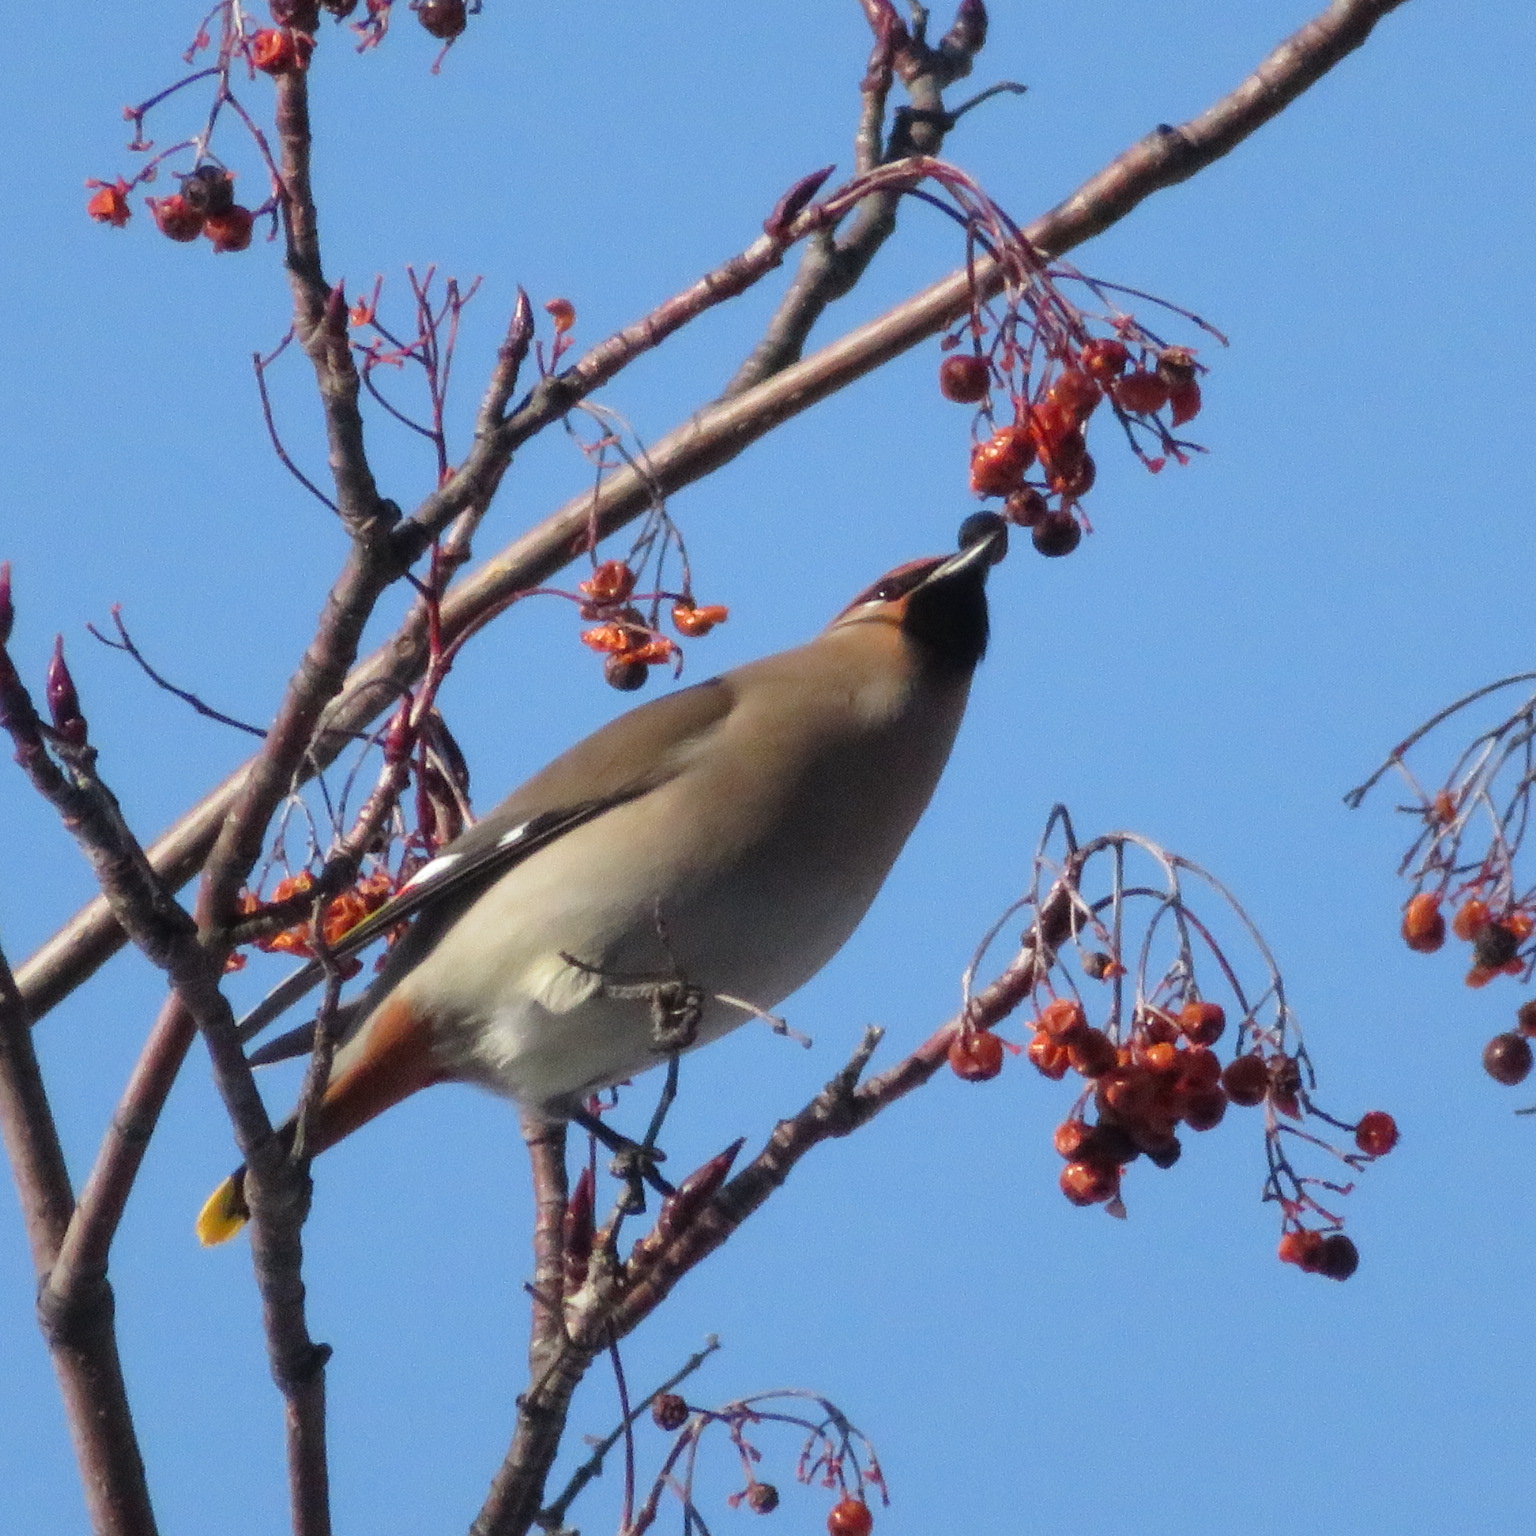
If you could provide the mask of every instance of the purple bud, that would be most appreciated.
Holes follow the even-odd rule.
[[[2,562],[0,566],[0,648],[8,644],[14,623],[14,612],[11,590],[11,567],[9,562]]]
[[[78,695],[64,657],[63,640],[61,635],[56,638],[56,646],[48,666],[46,678],[46,695],[55,730],[67,742],[75,746],[83,745],[87,738],[87,724],[81,713]]]

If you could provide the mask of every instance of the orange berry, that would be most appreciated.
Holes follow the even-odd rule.
[[[977,403],[986,397],[990,384],[990,369],[985,359],[973,353],[952,355],[944,360],[939,371],[939,386],[944,397],[957,403]]]
[[[729,609],[721,605],[698,607],[678,603],[672,609],[672,622],[680,633],[689,638],[704,636],[728,617]]]
[[[1056,1128],[1053,1138],[1053,1146],[1061,1156],[1070,1160],[1077,1158],[1093,1141],[1096,1129],[1080,1118],[1071,1117]]]
[[[1180,1030],[1193,1045],[1210,1046],[1218,1040],[1224,1031],[1226,1022],[1223,1008],[1214,1002],[1195,1000],[1185,1004],[1180,1013],[1178,1021]]]
[[[606,624],[584,631],[580,636],[582,643],[601,653],[616,654],[634,649],[634,637],[631,631],[618,624]]]
[[[1172,1043],[1158,1042],[1145,1047],[1141,1054],[1142,1064],[1154,1072],[1161,1073],[1171,1072],[1178,1064],[1178,1050]]]
[[[120,176],[115,183],[109,184],[93,180],[87,181],[86,187],[98,189],[87,202],[87,212],[92,219],[119,228],[124,227],[132,215],[128,199],[129,184]]]
[[[1043,1075],[1052,1080],[1059,1080],[1064,1077],[1070,1065],[1070,1057],[1068,1047],[1041,1031],[1030,1044],[1026,1053],[1029,1059]]]
[[[1056,999],[1042,1009],[1034,1027],[1063,1042],[1068,1042],[1087,1028],[1086,1016],[1081,1004],[1072,999]]]
[[[1431,953],[1437,951],[1444,943],[1446,928],[1444,916],[1440,910],[1441,894],[1432,892],[1421,892],[1410,900],[1405,909],[1402,925],[1402,934],[1407,945],[1416,952]]]
[[[619,603],[624,601],[633,593],[637,580],[637,575],[624,560],[609,560],[598,565],[593,571],[591,577],[579,584],[579,590],[595,603],[602,604]]]
[[[1488,1074],[1501,1084],[1512,1086],[1522,1082],[1530,1073],[1533,1063],[1533,1051],[1530,1042],[1521,1034],[1510,1032],[1498,1035],[1488,1042],[1483,1053],[1483,1064]]]
[[[1278,1255],[1282,1262],[1294,1264],[1309,1272],[1316,1272],[1324,1241],[1322,1234],[1313,1230],[1299,1228],[1284,1232],[1279,1245]]]
[[[978,495],[1007,495],[1021,488],[1022,478],[1035,458],[1035,445],[1027,430],[1015,426],[1000,429],[989,439],[973,448],[971,463],[971,485]]]
[[[1487,902],[1474,898],[1466,902],[1455,915],[1452,925],[1453,931],[1458,938],[1468,942],[1474,941],[1483,928],[1488,924],[1491,914]]]
[[[250,59],[255,68],[275,76],[303,69],[307,66],[313,45],[312,39],[285,29],[268,28],[257,32],[250,42]]]
[[[1380,1157],[1391,1151],[1398,1142],[1399,1134],[1395,1119],[1384,1111],[1374,1111],[1363,1116],[1355,1130],[1356,1146],[1369,1157]]]
[[[1086,1206],[1107,1201],[1118,1193],[1120,1182],[1119,1169],[1113,1165],[1092,1160],[1079,1160],[1068,1163],[1060,1175],[1060,1187],[1070,1202],[1079,1206]]]
[[[1001,1040],[986,1029],[962,1030],[957,1033],[948,1051],[948,1061],[953,1071],[964,1081],[973,1082],[987,1081],[999,1075],[1003,1067],[1004,1050]]]
[[[1112,387],[1112,392],[1117,403],[1129,414],[1152,415],[1167,403],[1169,392],[1167,383],[1158,374],[1144,370],[1137,370],[1122,377]]]
[[[861,1499],[848,1494],[828,1513],[827,1528],[830,1536],[869,1536],[873,1528],[873,1516],[867,1504]]]

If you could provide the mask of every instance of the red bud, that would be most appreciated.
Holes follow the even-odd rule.
[[[412,700],[408,695],[402,702],[386,730],[383,745],[383,750],[386,763],[391,765],[398,764],[409,755],[414,744],[415,734],[411,728]]]
[[[584,1169],[568,1200],[563,1223],[564,1282],[567,1293],[577,1290],[586,1279],[594,1238],[595,1181],[590,1166]]]
[[[686,1229],[723,1184],[745,1142],[744,1136],[704,1164],[680,1184],[674,1193],[664,1200],[657,1220],[656,1235],[661,1242],[668,1241]]]
[[[829,165],[800,179],[783,195],[763,224],[766,235],[776,239],[785,235],[789,226],[811,201],[835,169],[835,165]]]
[[[11,592],[11,567],[9,562],[2,562],[0,566],[0,647],[8,644],[14,621],[14,611]]]
[[[48,666],[46,678],[46,695],[55,730],[67,742],[75,746],[83,745],[87,738],[87,724],[80,711],[79,699],[64,657],[63,640],[61,635],[56,638],[55,650]]]

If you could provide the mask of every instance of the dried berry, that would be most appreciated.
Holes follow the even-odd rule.
[[[1171,385],[1169,391],[1169,404],[1171,408],[1171,424],[1175,427],[1182,425],[1198,415],[1202,407],[1201,387],[1197,380],[1192,379],[1187,382]]]
[[[255,68],[275,76],[302,70],[307,67],[313,46],[313,40],[304,34],[285,29],[272,28],[258,31],[250,41],[250,59]]]
[[[684,1398],[675,1393],[667,1392],[658,1395],[652,1402],[651,1411],[653,1420],[660,1429],[670,1433],[680,1429],[687,1420],[690,1411]]]
[[[1075,517],[1069,512],[1059,510],[1047,513],[1034,524],[1032,531],[1032,542],[1037,551],[1044,556],[1056,558],[1068,555],[1074,551],[1081,542],[1082,530]]]
[[[1521,1034],[1527,1036],[1536,1036],[1536,999],[1532,999],[1521,1005],[1517,1013],[1518,1028]]]
[[[760,1514],[772,1513],[779,1505],[779,1494],[775,1485],[755,1481],[746,1492],[746,1502],[753,1511]]]
[[[644,686],[649,674],[649,668],[645,662],[637,659],[631,654],[620,652],[607,656],[604,666],[604,678],[610,686],[620,691],[634,691]]]
[[[1130,352],[1123,343],[1114,339],[1104,338],[1091,341],[1083,349],[1080,355],[1081,366],[1088,375],[1102,385],[1109,385],[1119,378],[1130,363]]]
[[[1342,1232],[1334,1232],[1323,1238],[1315,1263],[1316,1271],[1328,1278],[1340,1281],[1346,1280],[1356,1272],[1359,1264],[1359,1252],[1353,1241]]]
[[[1000,429],[989,439],[973,448],[971,463],[971,485],[978,495],[1007,495],[1021,488],[1023,477],[1035,458],[1035,444],[1027,429],[1015,426]]]
[[[181,180],[180,193],[189,205],[206,216],[226,212],[234,206],[233,178],[224,168],[211,164],[201,164]]]
[[[86,181],[86,187],[97,189],[87,203],[87,212],[92,219],[118,228],[124,227],[131,217],[131,210],[128,200],[129,184],[120,176],[115,183],[109,184],[94,180]]]
[[[944,360],[939,371],[940,392],[948,399],[957,403],[975,404],[986,397],[990,383],[990,370],[984,358],[974,354],[954,354]]]
[[[1049,504],[1043,494],[1033,487],[1027,486],[1008,495],[1003,507],[1003,515],[1011,522],[1020,527],[1032,527],[1050,511]]]
[[[973,512],[963,519],[957,534],[957,548],[964,550],[984,541],[990,541],[988,564],[997,565],[1005,558],[1008,550],[1007,521],[1001,514],[990,510]]]
[[[1530,1073],[1533,1063],[1533,1051],[1529,1040],[1519,1033],[1508,1032],[1496,1036],[1489,1041],[1483,1052],[1483,1064],[1488,1074],[1501,1084],[1512,1086],[1522,1082]]]
[[[723,605],[695,606],[680,603],[673,606],[672,621],[677,630],[686,637],[695,638],[705,635],[728,617],[729,609]]]

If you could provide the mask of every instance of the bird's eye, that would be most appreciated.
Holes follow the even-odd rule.
[[[849,606],[849,610],[869,604],[892,602],[915,589],[941,561],[931,558],[912,562],[889,573],[879,581],[859,595]]]

